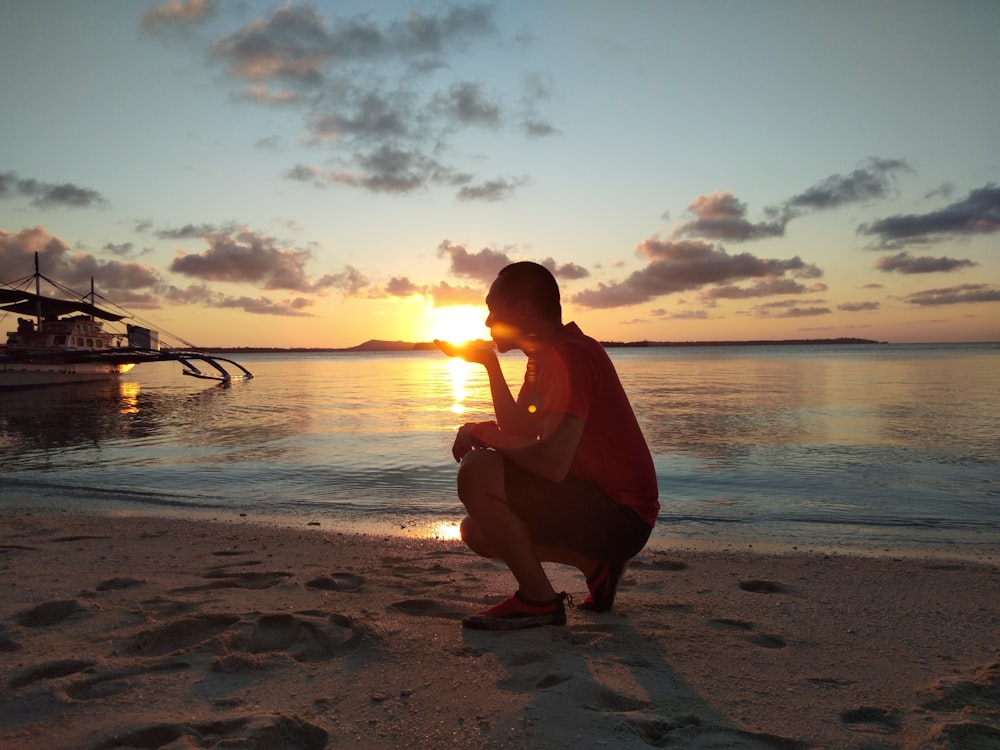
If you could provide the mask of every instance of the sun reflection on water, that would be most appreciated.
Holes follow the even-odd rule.
[[[469,371],[470,363],[458,358],[453,358],[450,362],[450,370],[454,402],[451,407],[451,411],[456,414],[462,414],[466,412],[466,407],[463,402],[467,396],[466,387]]]
[[[140,383],[132,381],[120,381],[119,385],[120,389],[120,400],[119,413],[125,415],[139,413],[138,398],[140,391]]]

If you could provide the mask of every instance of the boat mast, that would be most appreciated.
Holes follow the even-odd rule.
[[[35,275],[36,297],[36,317],[37,321],[36,330],[41,331],[43,318],[42,311],[42,301],[40,293],[40,278],[38,253],[36,250],[35,255]]]

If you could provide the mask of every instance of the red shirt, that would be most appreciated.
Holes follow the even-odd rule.
[[[659,509],[657,480],[651,454],[613,364],[602,344],[582,333],[576,323],[565,324],[551,346],[530,360],[519,398],[529,398],[539,411],[539,416],[554,412],[570,415],[584,420],[585,425],[571,469],[572,475],[596,482],[615,501],[632,509],[651,527],[655,524]]]

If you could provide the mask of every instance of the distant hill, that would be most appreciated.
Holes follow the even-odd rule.
[[[808,345],[863,345],[888,343],[867,339],[845,338],[726,341],[684,341],[680,342],[662,341],[601,342],[605,348],[701,347],[722,346],[785,346]],[[311,348],[303,347],[288,348],[266,347],[203,347],[202,351],[220,353],[228,352],[239,353],[300,352],[383,352],[432,350],[436,347],[433,342],[410,342],[398,340],[394,341],[373,339],[355,346],[346,348],[320,347]],[[477,340],[479,346],[494,347],[493,341]]]

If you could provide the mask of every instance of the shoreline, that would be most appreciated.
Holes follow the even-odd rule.
[[[738,532],[725,525],[715,527],[670,525],[662,520],[654,530],[645,549],[660,551],[724,552],[753,551],[769,554],[821,554],[859,557],[950,560],[1000,566],[1000,540],[979,532],[923,529],[920,534],[900,535],[898,527],[844,527],[840,535],[819,538],[789,524],[792,530],[783,532],[767,526],[742,525]],[[55,494],[32,498],[22,492],[6,493],[0,491],[0,514],[36,513],[53,515],[64,514],[87,516],[159,518],[210,522],[255,523],[284,529],[395,537],[405,540],[457,541],[459,513],[452,517],[409,517],[390,520],[381,515],[374,517],[329,516],[293,513],[264,513],[234,509],[129,505],[104,501],[84,508],[77,508],[53,499]]]
[[[0,746],[83,750],[198,746],[539,748],[676,746],[741,748],[996,747],[1000,739],[1000,566],[926,559],[731,550],[647,549],[628,567],[614,612],[596,615],[570,609],[567,626],[499,634],[463,630],[459,618],[511,593],[512,579],[502,565],[479,559],[458,542],[351,534],[324,527],[288,528],[246,519],[223,521],[2,510],[0,645],[5,711],[0,721]],[[578,571],[547,565],[556,584],[580,599],[586,587]]]

